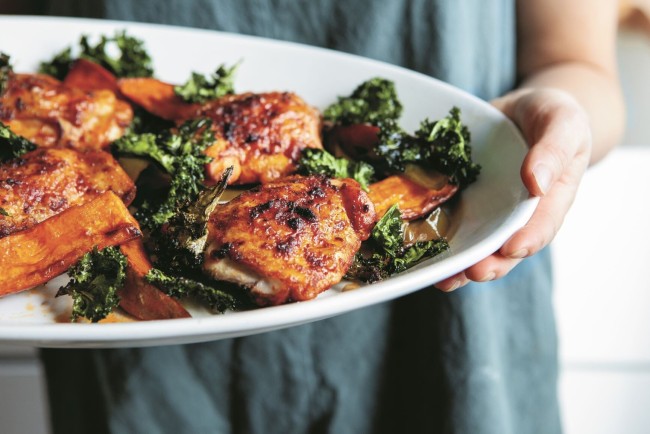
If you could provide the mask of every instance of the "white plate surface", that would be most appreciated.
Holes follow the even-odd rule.
[[[311,301],[222,315],[202,315],[188,319],[128,323],[86,324],[56,323],[62,309],[62,299],[53,300],[52,295],[65,278],[56,279],[45,286],[0,299],[0,342],[49,347],[109,347],[144,346],[205,341],[259,333],[321,319],[392,299],[425,287],[461,271],[497,250],[508,237],[528,220],[537,202],[530,198],[519,177],[519,169],[527,148],[517,129],[502,114],[485,102],[451,86],[426,76],[397,67],[351,55],[296,44],[196,29],[134,23],[58,18],[0,16],[0,50],[11,55],[15,70],[21,72],[35,71],[40,61],[47,60],[63,48],[77,42],[81,34],[98,35],[123,30],[144,40],[154,60],[157,78],[176,83],[184,82],[191,71],[212,72],[221,63],[232,64],[243,59],[236,76],[236,91],[288,90],[296,92],[312,105],[323,108],[333,102],[337,96],[349,94],[359,83],[378,75],[394,81],[405,108],[401,123],[409,131],[413,131],[425,117],[438,119],[446,115],[452,106],[461,107],[463,121],[470,127],[475,160],[484,167],[479,180],[464,192],[458,212],[459,226],[451,241],[451,254],[423,262],[411,270],[387,280],[351,291],[330,290]]]

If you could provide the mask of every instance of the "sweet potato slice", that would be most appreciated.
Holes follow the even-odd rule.
[[[374,205],[378,217],[381,218],[391,206],[397,203],[402,214],[402,218],[406,220],[413,220],[422,217],[447,200],[458,190],[458,186],[447,183],[439,189],[433,189],[425,187],[418,183],[402,175],[393,175],[370,185],[369,188],[369,196]]]
[[[104,193],[93,200],[80,206],[72,207],[28,229],[0,239],[0,296],[20,291],[43,283],[65,272],[86,253],[91,251],[95,245],[100,249],[110,246],[117,245],[141,236],[138,224],[119,197],[110,191]]]
[[[118,94],[119,90],[117,83],[117,78],[109,71],[100,65],[87,59],[77,59],[74,63],[62,83],[69,87],[75,87],[87,91],[92,91],[106,89]]]
[[[174,121],[178,121],[191,118],[193,113],[200,108],[200,104],[190,104],[185,102],[174,93],[174,85],[157,80],[153,78],[123,78],[118,81],[118,88],[124,96],[136,104],[142,107],[149,112],[164,119]]]
[[[120,301],[120,307],[133,316],[140,320],[150,320],[180,318],[185,318],[191,316],[177,300],[165,294],[157,288],[146,281],[144,277],[152,267],[143,246],[142,240],[138,238],[125,243],[120,246],[122,253],[127,256],[128,262],[127,274],[125,286],[119,291]]]

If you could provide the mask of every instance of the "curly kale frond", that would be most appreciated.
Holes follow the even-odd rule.
[[[203,253],[207,239],[207,225],[209,217],[215,209],[222,194],[225,190],[229,179],[234,169],[230,166],[224,173],[218,183],[201,191],[195,200],[177,208],[169,220],[169,224],[153,232],[151,236],[156,240],[155,254],[156,258],[155,263],[160,267],[170,271],[179,272],[195,272],[200,270],[203,260]]]
[[[451,183],[459,185],[461,189],[475,181],[480,171],[480,166],[472,161],[472,150],[470,144],[470,134],[467,128],[460,120],[460,110],[454,106],[447,117],[437,121],[424,120],[413,136],[403,131],[394,123],[389,122],[382,124],[377,145],[375,151],[378,157],[377,162],[384,170],[403,172],[407,164],[417,164],[437,171],[448,176]]]
[[[36,145],[25,138],[17,135],[10,130],[6,125],[0,122],[0,162],[7,161],[21,156],[28,152],[32,151],[36,149]]]
[[[162,131],[171,129],[175,126],[175,122],[164,119],[153,114],[143,108],[138,106],[133,106],[133,119],[126,133],[137,134],[152,133],[156,134]]]
[[[404,245],[404,234],[403,229],[404,223],[397,205],[393,205],[377,223],[371,234],[370,242],[374,251],[369,257],[357,252],[353,263],[346,273],[346,277],[367,282],[373,282],[385,279],[396,273],[405,271],[424,259],[436,256],[449,249],[448,242],[443,238],[421,242],[417,242],[408,246]]]
[[[51,75],[61,80],[67,75],[73,62],[78,58],[83,58],[94,62],[102,66],[118,77],[149,77],[153,75],[153,66],[151,58],[144,47],[144,41],[128,35],[125,31],[117,32],[111,38],[102,34],[98,43],[94,45],[91,44],[87,35],[83,35],[79,41],[79,55],[75,59],[72,47],[66,48],[57,54],[49,61],[41,63],[39,72]],[[111,56],[110,51],[118,52],[116,56]]]
[[[420,128],[414,135],[424,143],[423,159],[433,164],[435,169],[444,174],[449,176],[451,182],[463,188],[475,181],[480,171],[480,166],[472,161],[472,150],[470,144],[471,137],[468,128],[460,121],[460,109],[453,106],[448,116],[440,120],[432,122],[428,120],[422,122]]]
[[[233,295],[228,292],[196,280],[181,276],[171,276],[156,268],[152,268],[145,277],[148,282],[163,290],[167,294],[176,298],[193,297],[207,304],[213,311],[220,312],[230,309],[238,308],[239,302]]]
[[[214,135],[211,129],[211,121],[207,119],[195,119],[187,122],[180,126],[176,132],[166,131],[160,134],[147,133],[141,134],[129,134],[112,143],[115,152],[121,155],[134,155],[147,158],[157,163],[163,171],[171,176],[171,180],[168,192],[165,199],[161,203],[145,202],[135,216],[146,229],[152,230],[167,222],[179,208],[194,201],[203,189],[205,165],[213,160],[203,152],[214,143]]]
[[[234,78],[235,72],[239,65],[238,63],[228,69],[224,64],[220,65],[214,73],[208,76],[194,72],[192,72],[191,77],[182,85],[174,87],[174,93],[186,102],[193,103],[202,103],[222,97],[234,93]]]
[[[381,78],[373,78],[359,85],[349,97],[339,97],[337,102],[328,107],[323,114],[325,119],[332,122],[345,125],[358,124],[367,124],[378,125],[382,122],[389,121],[396,121],[401,115],[403,108],[398,98],[394,83],[389,80]]]
[[[299,162],[299,172],[305,175],[318,174],[333,178],[351,178],[357,181],[366,192],[368,188],[374,176],[374,170],[373,166],[363,161],[352,161],[345,158],[338,158],[323,149],[305,148],[302,152],[301,158]]]
[[[404,225],[400,210],[396,204],[389,208],[378,222],[373,229],[370,237],[381,250],[392,256],[396,256],[401,248],[403,247],[404,233],[403,227]]]
[[[104,318],[118,306],[120,299],[117,293],[124,285],[126,277],[127,259],[118,247],[109,247],[99,251],[96,246],[91,252],[84,255],[77,263],[69,269],[68,273],[71,279],[67,284],[59,289],[56,296],[68,295],[73,298],[72,321],[76,321],[79,317],[86,318],[93,322],[97,322]]]
[[[45,62],[41,62],[39,66],[39,73],[46,74],[54,77],[59,80],[63,80],[69,71],[75,59],[72,54],[72,48],[68,47],[58,53],[50,60]]]
[[[10,62],[10,56],[0,51],[0,96],[2,96],[8,87],[8,83],[10,79],[13,74],[13,68]]]

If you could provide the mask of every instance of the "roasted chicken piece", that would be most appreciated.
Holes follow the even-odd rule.
[[[208,224],[208,240],[205,252],[204,271],[215,279],[233,282],[248,288],[254,300],[260,305],[276,305],[291,301],[299,301],[311,299],[340,281],[350,266],[362,241],[368,238],[377,218],[373,205],[357,182],[350,179],[332,180],[322,177],[304,177],[294,176],[257,187],[242,194],[228,203],[217,206],[210,216]]]
[[[231,95],[202,104],[187,104],[174,94],[173,86],[154,79],[137,78],[119,80],[120,91],[130,99],[156,115],[179,123],[200,117],[206,117],[212,120],[216,143],[206,150],[206,154],[214,158],[207,168],[208,181],[217,182],[228,167],[234,168],[229,184],[267,183],[294,173],[302,150],[306,148],[322,148],[320,133],[321,123],[320,113],[292,92],[247,93]]]
[[[70,87],[47,75],[35,74],[13,74],[9,80],[7,90],[0,97],[0,121],[8,126],[15,133],[28,139],[41,147],[70,147],[80,149],[100,149],[105,147],[111,142],[122,136],[126,128],[130,125],[133,115],[133,111],[128,103],[117,98],[115,93],[109,90],[85,91],[74,87]]]
[[[128,205],[135,196],[135,187],[132,181],[110,154],[102,151],[94,151],[82,152],[71,149],[59,148],[41,148],[29,153],[18,159],[12,160],[0,166],[0,208],[5,211],[0,215],[0,238],[28,228],[73,206],[80,205],[95,198],[105,191],[112,191]]]

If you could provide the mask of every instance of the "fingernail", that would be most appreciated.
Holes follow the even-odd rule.
[[[516,259],[521,259],[527,257],[529,253],[527,249],[524,248],[514,252],[512,254],[508,255],[509,258]]]
[[[492,271],[487,274],[481,279],[480,278],[480,282],[485,282],[494,280],[496,277],[496,273]]]
[[[533,170],[533,175],[538,187],[544,195],[547,193],[550,187],[552,179],[552,172],[547,166],[543,164],[538,164]]]
[[[451,292],[459,288],[461,281],[460,279],[456,279],[449,288],[441,288],[439,287],[437,288],[444,292]]]

